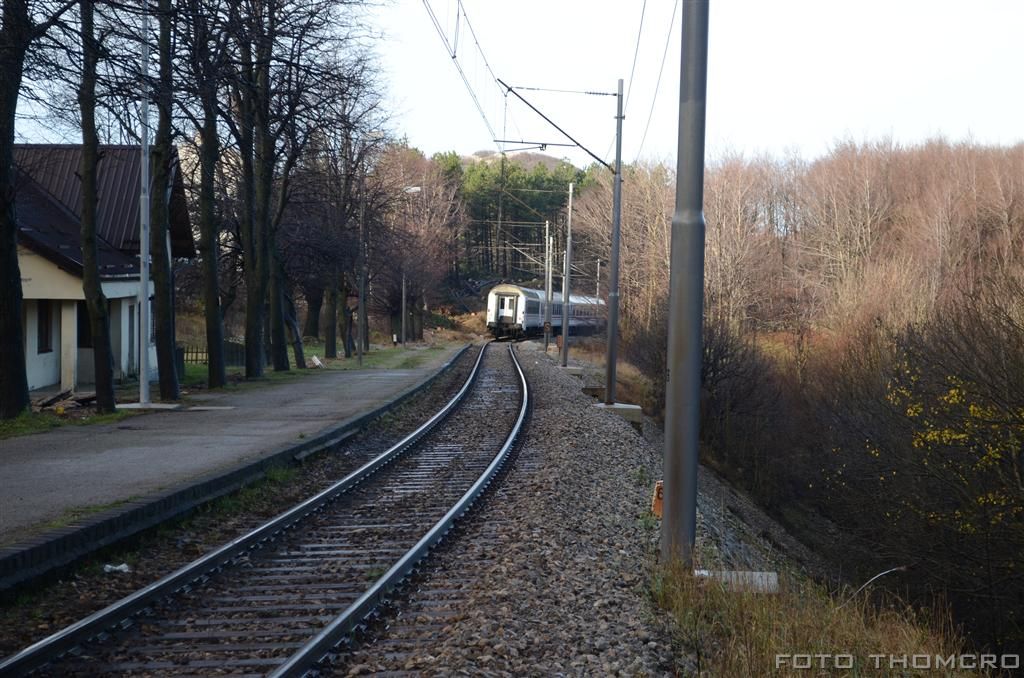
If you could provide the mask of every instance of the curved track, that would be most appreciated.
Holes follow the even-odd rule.
[[[414,567],[479,496],[502,465],[524,423],[528,405],[527,384],[511,349],[485,349],[461,392],[420,429],[337,484],[250,533],[139,592],[0,663],[0,675],[17,675],[33,669],[52,675],[302,675],[332,651]]]

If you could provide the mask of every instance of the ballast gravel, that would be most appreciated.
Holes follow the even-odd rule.
[[[652,604],[648,589],[657,559],[659,522],[649,513],[654,481],[661,476],[662,450],[658,433],[647,423],[642,434],[616,415],[594,408],[596,400],[582,393],[583,380],[563,372],[535,342],[525,342],[516,347],[532,390],[533,408],[526,435],[514,465],[482,507],[439,552],[397,607],[403,611],[382,631],[329,669],[334,676],[409,671],[427,675],[691,675],[696,666],[684,648],[674,646],[671,622]],[[804,569],[784,553],[791,550],[814,560],[748,500],[702,468],[698,549],[702,566],[744,569]],[[439,616],[438,607],[451,608]]]

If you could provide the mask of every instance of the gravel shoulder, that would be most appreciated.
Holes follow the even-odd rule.
[[[660,477],[662,449],[658,430],[647,424],[643,436],[621,418],[594,408],[595,401],[581,392],[582,380],[564,373],[531,341],[517,346],[534,398],[528,432],[513,467],[484,505],[434,557],[428,571],[419,577],[397,607],[402,610],[375,639],[347,655],[332,669],[334,676],[404,671],[430,675],[683,675],[693,673],[695,662],[675,641],[672,627],[650,601],[649,588],[656,566],[659,524],[649,512],[654,480]],[[700,567],[807,572],[817,567],[815,558],[744,497],[704,468],[700,480],[698,558]],[[457,591],[440,629],[420,632],[419,645],[408,637],[419,626],[438,619],[438,591]]]

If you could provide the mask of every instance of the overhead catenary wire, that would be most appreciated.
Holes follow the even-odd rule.
[[[623,106],[623,114],[625,117],[632,91],[632,82],[635,72],[642,35],[647,0],[644,0],[642,6],[633,59],[627,84],[625,99]],[[615,136],[610,141],[604,157],[608,157],[615,142]]]
[[[644,0],[641,10],[640,20],[637,35],[636,43],[633,60],[628,81],[623,109],[624,115],[627,109],[632,89],[632,82],[635,72],[641,40],[647,0]]]
[[[634,162],[634,164],[638,161],[644,145],[649,129],[660,88],[660,84],[671,38],[675,24],[675,18],[679,4],[679,0],[675,1],[673,8],[672,16],[669,22],[669,29],[666,38],[665,45],[656,83],[655,89],[646,123],[637,152]]]
[[[534,106],[511,87],[499,78],[498,82],[507,89],[507,91],[515,96],[532,110],[540,116],[562,134],[599,163],[611,171],[614,171],[610,165],[582,144],[547,116]]]
[[[424,6],[450,57],[465,85],[473,102],[490,133],[492,140],[497,136],[488,118],[478,97],[460,63],[456,52],[447,37],[428,0],[423,0]],[[460,1],[459,5],[462,9],[462,16],[470,30],[471,34],[474,32],[465,14],[465,10]],[[474,34],[474,40],[482,59],[490,72],[490,67],[479,46]]]
[[[606,92],[582,90],[577,90],[535,87],[523,86],[511,86],[515,89],[530,91],[561,93],[578,94],[596,96],[616,96],[616,93],[612,92]]]

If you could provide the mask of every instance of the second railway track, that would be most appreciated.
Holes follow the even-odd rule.
[[[528,386],[510,347],[483,348],[473,373],[461,392],[426,425],[334,486],[252,532],[137,593],[0,663],[0,675],[18,675],[36,669],[40,675],[302,675],[331,651],[418,562],[484,490],[503,463],[523,425],[528,407]]]

